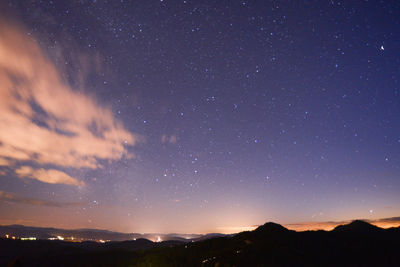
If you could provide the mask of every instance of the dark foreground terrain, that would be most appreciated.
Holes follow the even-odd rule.
[[[178,241],[171,241],[156,243],[143,239],[139,239],[135,241],[113,242],[102,244],[91,242],[73,243],[69,242],[41,240],[35,241],[25,241],[4,239],[0,240],[0,264],[7,266],[220,266],[365,266],[400,266],[400,228],[382,229],[361,221],[355,221],[347,225],[338,226],[333,231],[315,231],[297,232],[289,230],[275,223],[268,223],[250,232],[243,232],[231,237],[220,237],[202,241],[185,243]]]

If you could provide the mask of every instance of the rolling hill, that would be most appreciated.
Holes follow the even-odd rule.
[[[400,228],[383,229],[361,221],[354,221],[350,224],[338,226],[333,231],[314,231],[296,232],[274,223],[267,223],[252,231],[242,232],[232,236],[223,236],[195,242],[170,241],[157,243],[141,239],[135,241],[115,242],[100,244],[92,242],[73,243],[69,242],[41,240],[37,241],[1,240],[0,245],[1,251],[0,258],[7,257],[7,263],[11,262],[17,266],[400,266]]]

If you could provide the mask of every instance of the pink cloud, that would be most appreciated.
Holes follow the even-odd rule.
[[[85,184],[84,182],[72,177],[65,173],[61,171],[53,169],[49,169],[47,170],[42,168],[40,169],[34,169],[28,166],[23,166],[15,170],[16,174],[20,177],[35,179],[42,182],[52,184],[61,184],[79,186],[84,186]]]
[[[15,162],[33,162],[40,165],[49,164],[62,167],[95,169],[101,167],[100,160],[118,160],[124,157],[134,157],[127,150],[127,145],[134,145],[138,140],[138,136],[134,135],[125,129],[121,122],[115,119],[110,108],[98,103],[90,96],[69,86],[55,66],[46,56],[35,41],[26,35],[22,29],[0,21],[0,165],[10,166]],[[79,182],[71,182],[73,178],[64,173],[53,170],[31,170],[29,177],[48,183],[59,183],[79,185]]]

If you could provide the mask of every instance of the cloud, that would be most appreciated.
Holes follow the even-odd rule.
[[[134,156],[128,152],[126,146],[133,145],[138,141],[138,137],[126,130],[120,121],[115,119],[110,108],[99,104],[91,97],[76,88],[71,88],[67,82],[61,78],[68,75],[62,75],[55,66],[46,56],[35,41],[20,28],[6,23],[0,19],[0,165],[8,166],[15,162],[33,162],[40,165],[54,165],[63,167],[96,169],[101,167],[101,160],[118,160],[124,157]],[[41,169],[30,172],[30,176],[44,182],[52,181],[54,183],[72,181],[72,177],[62,175],[54,170],[45,171]],[[51,180],[49,173],[56,178]],[[43,178],[39,179],[37,174],[41,174]]]
[[[1,158],[0,156],[0,166],[10,166],[11,164],[12,163],[8,160],[4,158]]]
[[[20,177],[35,179],[45,183],[54,184],[61,184],[79,186],[84,186],[85,184],[84,182],[72,177],[65,173],[61,171],[53,169],[45,170],[47,169],[34,169],[28,166],[23,166],[15,170],[16,174]]]
[[[383,218],[375,221],[380,222],[387,222],[389,223],[394,222],[399,223],[400,221],[400,217],[392,217],[388,218]]]
[[[31,198],[26,198],[14,193],[2,191],[0,191],[0,201],[5,201],[14,203],[31,205],[36,206],[60,207],[69,207],[78,206],[81,204],[79,203],[65,203],[52,201],[48,201],[39,199]]]

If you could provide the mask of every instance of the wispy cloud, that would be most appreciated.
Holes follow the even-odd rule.
[[[37,206],[59,207],[70,207],[82,205],[79,203],[67,203],[51,201],[44,200],[33,198],[29,198],[23,197],[15,193],[0,191],[0,201],[12,202],[13,203],[23,204]]]
[[[8,160],[4,158],[0,158],[0,166],[7,166],[11,165],[11,162]]]
[[[400,221],[400,217],[392,217],[388,218],[384,218],[376,220],[376,222],[383,222],[392,223],[394,222],[399,223]]]
[[[128,152],[126,146],[133,145],[138,141],[137,137],[125,129],[121,122],[115,119],[110,108],[96,102],[93,98],[75,88],[71,88],[52,62],[48,59],[37,43],[20,28],[0,21],[0,165],[12,166],[17,162],[32,162],[38,165],[53,165],[62,167],[77,168],[84,167],[94,169],[101,167],[100,160],[118,160],[125,156],[134,156]],[[37,179],[47,183],[60,183],[74,185],[78,185],[82,183],[64,173],[54,170],[47,170],[42,169],[34,170],[22,169],[27,172],[19,171],[19,175]]]
[[[39,181],[51,184],[62,184],[78,186],[83,186],[86,184],[82,181],[77,180],[79,179],[74,178],[63,172],[58,170],[52,169],[47,170],[42,168],[40,169],[34,169],[28,166],[23,166],[15,170],[16,173],[19,177],[24,178],[22,177],[29,178],[39,180]]]

